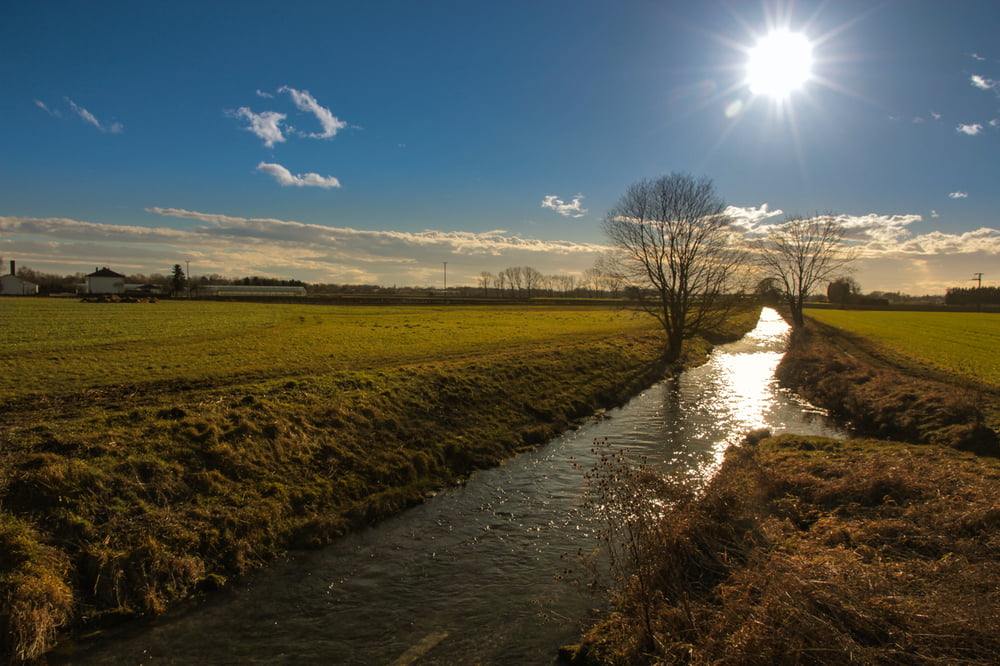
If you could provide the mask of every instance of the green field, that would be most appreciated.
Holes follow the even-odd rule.
[[[126,384],[181,380],[218,384],[346,370],[356,371],[412,363],[451,360],[489,354],[527,351],[541,344],[548,346],[562,339],[578,342],[626,332],[655,329],[652,318],[613,308],[520,306],[494,307],[361,306],[170,301],[153,304],[95,304],[53,299],[0,299],[0,396],[9,399]]]
[[[907,362],[928,366],[935,370],[955,373],[1000,387],[1000,315],[986,313],[883,311],[865,311],[822,309],[808,309],[806,314],[815,320],[870,339],[890,355]]]

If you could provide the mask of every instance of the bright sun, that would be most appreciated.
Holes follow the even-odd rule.
[[[752,93],[756,95],[765,95],[777,100],[783,100],[809,80],[811,76],[812,58],[812,45],[805,35],[784,30],[776,30],[764,36],[750,52],[747,67],[747,82]]]

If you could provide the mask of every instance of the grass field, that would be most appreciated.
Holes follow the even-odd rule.
[[[123,618],[162,613],[174,603],[260,567],[290,547],[314,546],[397,511],[478,469],[540,444],[596,410],[618,404],[664,375],[663,336],[655,321],[643,314],[612,307],[536,306],[362,306],[171,301],[154,304],[89,304],[57,299],[0,299],[0,660],[37,658],[66,628],[91,631]],[[722,330],[704,332],[714,340],[735,339],[754,326],[759,310],[747,307]],[[688,345],[684,362],[700,363],[711,344],[698,337]]]
[[[172,301],[149,304],[95,304],[53,299],[5,299],[0,302],[0,396],[9,400],[44,394],[60,394],[115,385],[182,380],[223,384],[247,380],[320,374],[341,370],[355,371],[413,363],[451,360],[495,353],[526,351],[541,344],[552,345],[562,339],[578,342],[611,334],[655,329],[652,319],[627,311],[607,308],[537,307],[493,307],[343,306]]]
[[[808,309],[806,315],[818,321],[870,339],[890,358],[905,363],[928,366],[935,370],[960,374],[1000,388],[1000,316],[990,313],[867,311],[821,309]]]

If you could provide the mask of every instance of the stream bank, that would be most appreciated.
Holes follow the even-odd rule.
[[[1000,645],[1000,595],[994,582],[1000,578],[1000,512],[996,507],[1000,476],[995,432],[987,423],[997,406],[992,392],[940,377],[927,377],[881,361],[861,341],[811,322],[793,336],[777,375],[816,404],[822,405],[863,433],[892,439],[837,440],[790,434],[774,437],[763,431],[728,452],[718,475],[705,490],[671,497],[676,506],[643,536],[638,576],[618,588],[615,611],[562,656],[573,664],[712,663],[834,664],[929,663],[993,664]]]
[[[84,394],[35,409],[25,403],[3,428],[0,464],[0,552],[7,554],[0,565],[0,649],[4,658],[29,659],[39,656],[64,632],[91,633],[134,618],[159,616],[191,596],[226,586],[271,562],[291,547],[314,547],[391,515],[468,476],[473,470],[496,465],[517,452],[532,449],[597,410],[618,405],[663,376],[660,335],[654,331],[578,342],[558,341],[529,353],[496,353],[460,360],[252,383],[225,390],[178,385],[144,387],[121,398],[126,388]],[[737,320],[728,335],[738,338],[753,322]],[[703,360],[706,344],[691,359]]]
[[[419,655],[421,664],[551,664],[559,646],[577,639],[606,600],[589,585],[598,571],[579,558],[598,549],[601,520],[593,508],[586,473],[600,463],[604,451],[626,447],[630,458],[643,457],[651,469],[670,476],[706,478],[714,472],[725,450],[740,439],[738,434],[760,427],[830,436],[844,436],[823,415],[777,385],[773,372],[786,347],[788,327],[773,310],[764,310],[756,328],[737,342],[716,346],[705,363],[646,388],[629,401],[497,466],[473,473],[464,485],[445,489],[427,501],[367,528],[347,534],[321,549],[289,552],[286,559],[170,615],[145,623],[134,623],[90,640],[64,645],[49,657],[54,663],[83,664],[296,663],[402,664]]]

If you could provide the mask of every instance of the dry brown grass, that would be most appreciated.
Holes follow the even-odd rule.
[[[989,664],[1000,651],[1000,485],[998,462],[939,447],[915,447],[869,440],[842,442],[787,435],[733,449],[720,473],[699,499],[681,504],[665,518],[656,539],[655,560],[663,563],[661,585],[664,591],[651,610],[653,634],[650,638],[633,614],[617,613],[591,632],[576,655],[576,663],[803,664]]]

